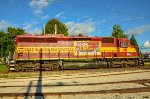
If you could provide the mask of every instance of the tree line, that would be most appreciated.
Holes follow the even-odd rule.
[[[12,27],[7,27],[6,31],[0,30],[0,57],[4,57],[9,55],[9,52],[14,52],[15,50],[15,39],[17,35],[26,34],[25,30],[20,28],[14,27],[16,28]],[[65,24],[60,21],[59,20],[54,18],[55,19],[52,19],[48,20],[48,21],[45,26],[45,33],[50,34],[55,34],[55,26],[57,26],[57,34],[65,34],[63,35],[68,36],[68,29]],[[114,25],[113,28],[111,35],[111,37],[122,38],[128,38],[128,35],[124,33],[124,31],[122,30],[120,25]],[[137,46],[138,46],[137,42],[134,36],[132,35],[130,39],[132,45]],[[83,34],[81,33],[79,33],[78,36],[83,36]],[[44,29],[42,29],[42,34],[44,33]]]

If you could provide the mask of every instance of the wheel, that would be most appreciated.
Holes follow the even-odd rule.
[[[138,61],[136,60],[134,64],[136,66],[138,66]]]
[[[107,66],[110,67],[111,67],[111,62],[108,62]]]
[[[53,64],[53,70],[59,70],[59,65],[57,64]]]
[[[115,68],[115,65],[112,61],[111,66],[111,67]]]
[[[127,65],[126,63],[123,63],[123,66],[124,68],[128,66]]]
[[[131,64],[131,67],[134,67],[134,64]]]
[[[19,71],[19,65],[17,63],[14,69],[16,70],[14,71]]]
[[[22,64],[21,71],[25,71],[25,69],[23,65]]]
[[[122,68],[124,68],[123,64],[120,64]]]

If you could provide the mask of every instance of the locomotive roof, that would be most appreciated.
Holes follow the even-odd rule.
[[[115,38],[113,37],[97,37],[83,36],[64,36],[64,34],[45,34],[47,35],[39,34],[25,34],[21,35],[18,35],[17,38],[20,37],[18,38],[22,37],[21,38],[23,37],[24,38],[28,37],[26,38],[67,38],[65,39],[69,38],[67,39],[72,38],[91,38],[95,39],[108,38]],[[123,40],[129,40],[126,38],[116,38],[122,41]]]
[[[16,37],[32,37],[30,38],[35,37],[42,37],[40,38],[49,37],[64,37],[64,35],[62,34],[48,34],[44,35],[40,34],[22,34],[24,35],[19,35]]]
[[[100,37],[96,37],[82,36],[65,36],[62,34],[48,34],[44,35],[40,34],[22,34],[24,35],[19,35],[16,37],[23,37],[27,38],[25,37],[32,38],[52,38],[50,37],[57,38],[98,38]]]

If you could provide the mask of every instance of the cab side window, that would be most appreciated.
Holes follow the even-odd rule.
[[[128,43],[126,42],[121,42],[121,47],[128,47]]]

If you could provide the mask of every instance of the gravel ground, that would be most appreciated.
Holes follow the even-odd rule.
[[[143,93],[136,93],[122,94],[114,94],[116,93],[110,94],[98,94],[84,95],[69,95],[55,96],[47,96],[46,99],[150,99],[150,93],[149,92],[145,92]],[[35,99],[35,97],[30,98],[33,99]],[[41,99],[41,97],[39,97],[39,99]],[[36,97],[37,99],[38,99],[38,97]],[[22,99],[21,97],[20,99]]]
[[[68,95],[54,96],[47,96],[43,98],[42,96],[38,96],[26,97],[19,97],[15,98],[9,97],[1,97],[1,99],[150,99],[150,92],[143,92],[141,93],[136,93],[122,94],[115,93],[111,94],[97,94],[83,95]]]
[[[56,73],[60,71],[56,71],[54,74],[45,75],[40,77],[36,76],[31,78],[22,78],[18,77],[14,79],[13,78],[9,79],[3,78],[0,79],[0,93],[28,93],[37,92],[37,94],[40,90],[42,93],[49,92],[57,92],[55,93],[62,92],[77,92],[90,91],[111,90],[118,89],[135,88],[150,87],[148,82],[143,84],[149,85],[148,86],[138,83],[111,83],[112,82],[118,82],[135,80],[139,80],[150,79],[150,70],[148,69],[144,70],[138,69],[122,69],[119,68],[115,69],[103,69],[85,70],[82,72],[83,70],[76,71],[75,69],[71,74],[71,71],[61,71],[63,73]],[[143,92],[139,93],[127,93],[121,94],[117,93],[97,94],[74,95],[70,95],[52,96],[46,96],[45,99],[150,99],[150,92]],[[38,97],[18,97],[18,99],[42,99],[44,98]],[[1,99],[12,99],[12,97],[1,97]],[[105,83],[110,83],[112,84],[107,84]],[[48,72],[44,72],[42,73],[46,73]]]

